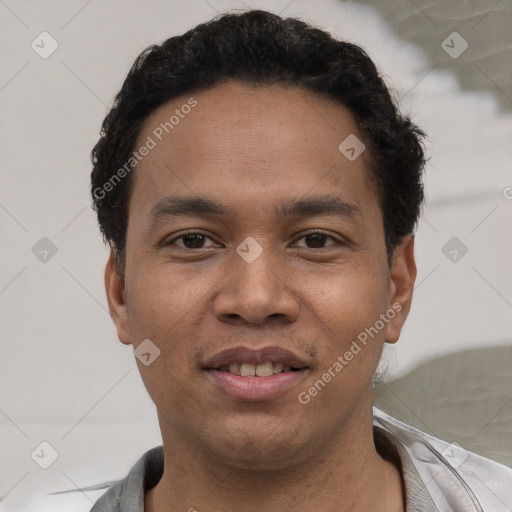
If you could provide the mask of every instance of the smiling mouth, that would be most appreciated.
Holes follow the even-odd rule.
[[[268,378],[284,374],[289,375],[302,372],[309,369],[309,365],[306,360],[286,349],[275,346],[269,346],[256,349],[245,346],[238,346],[220,352],[208,360],[204,361],[203,370],[212,371],[237,377],[251,377]]]
[[[206,368],[212,370],[216,370],[222,372],[227,372],[233,375],[245,377],[268,377],[279,374],[292,371],[295,372],[307,369],[307,367],[296,367],[280,362],[273,362],[270,361],[259,364],[233,362],[227,365],[224,365],[217,368]]]
[[[205,360],[201,366],[211,383],[225,394],[238,400],[247,401],[271,401],[287,393],[305,379],[310,369],[310,364],[306,359],[291,351],[277,346],[269,346],[257,348],[244,346],[238,346],[224,350]]]

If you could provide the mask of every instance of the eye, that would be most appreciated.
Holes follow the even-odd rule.
[[[187,232],[171,240],[164,243],[165,246],[172,246],[174,245],[183,249],[199,249],[213,247],[216,245],[212,239],[203,233],[199,232]],[[295,247],[303,247],[311,249],[321,249],[329,247],[333,245],[343,245],[343,242],[332,236],[322,232],[317,231],[308,233],[297,240],[293,245]],[[325,246],[326,242],[330,239],[334,242]],[[300,240],[304,240],[305,245],[298,245]],[[209,245],[205,245],[208,240],[213,243]]]
[[[316,231],[318,232],[312,232],[308,233],[302,237],[293,245],[296,246],[298,241],[304,239],[306,244],[306,247],[315,249],[316,248],[324,248],[326,240],[329,239],[334,240],[334,244],[328,244],[331,245],[342,245],[341,241],[330,235]]]
[[[211,238],[204,234],[199,232],[190,232],[181,235],[167,242],[165,242],[165,246],[175,245],[175,242],[182,241],[182,245],[176,244],[179,247],[187,249],[198,249],[206,247],[204,244],[206,240],[214,241]]]

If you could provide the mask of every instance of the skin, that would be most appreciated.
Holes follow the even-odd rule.
[[[145,497],[145,511],[248,511],[298,509],[349,512],[373,510],[398,512],[403,509],[402,485],[398,469],[378,454],[372,436],[372,380],[385,342],[396,342],[409,311],[416,274],[413,237],[407,235],[394,252],[390,267],[386,259],[382,214],[369,169],[367,151],[351,163],[337,148],[350,133],[364,140],[349,110],[331,100],[299,88],[253,87],[229,81],[194,95],[198,104],[136,167],[130,200],[126,248],[125,286],[116,271],[113,251],[106,266],[105,279],[109,307],[120,341],[135,348],[148,337],[162,352],[148,367],[137,361],[144,384],[156,406],[164,445],[165,467],[161,481]],[[309,368],[297,386],[274,399],[257,402],[238,400],[219,391],[201,369],[201,361],[224,349],[241,345],[259,348],[276,344],[307,360]],[[350,217],[320,215],[301,218],[274,219],[269,212],[286,200],[333,195],[357,206],[359,213]],[[374,325],[379,316],[398,302],[402,308],[306,406],[297,401],[298,393],[308,390],[366,328]],[[157,201],[167,196],[200,196],[218,201],[229,210],[221,216],[163,217],[154,225],[147,218]],[[144,123],[137,148],[191,96],[174,99],[152,113]],[[264,249],[256,260],[249,264],[234,250],[249,235]],[[186,229],[206,235],[196,246],[190,239],[177,239]],[[304,237],[308,231],[320,231],[326,238]]]

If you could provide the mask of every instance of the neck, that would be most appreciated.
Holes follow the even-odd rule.
[[[203,451],[188,445],[184,440],[173,435],[164,435],[164,472],[160,481],[155,488],[145,494],[145,510],[147,512],[202,511],[233,511],[242,509],[247,512],[255,512],[264,509],[269,512],[280,511],[284,509],[321,510],[328,512],[361,512],[369,510],[378,510],[382,512],[403,512],[402,487],[400,473],[396,467],[379,456],[374,444],[371,414],[370,421],[365,421],[366,428],[343,429],[343,432],[327,441],[325,450],[316,452],[314,457],[294,461],[278,469],[262,470],[241,469],[206,456]]]

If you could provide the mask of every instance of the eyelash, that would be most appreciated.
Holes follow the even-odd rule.
[[[167,247],[173,245],[177,241],[192,235],[199,235],[204,237],[213,241],[213,239],[204,233],[196,231],[191,231],[183,233],[179,236],[169,241],[164,242],[163,246]],[[326,237],[326,239],[331,239],[335,241],[335,244],[330,244],[341,246],[346,244],[344,242],[331,235],[329,235],[321,231],[313,231],[306,233],[296,240],[294,244],[298,242],[298,241],[311,235],[322,235]],[[208,249],[208,247],[202,247],[194,249],[195,248],[180,247],[180,249],[191,251],[196,251],[202,249]],[[305,248],[314,250],[318,250],[327,249],[332,246],[327,246],[325,247],[317,248],[313,248],[305,247]]]

